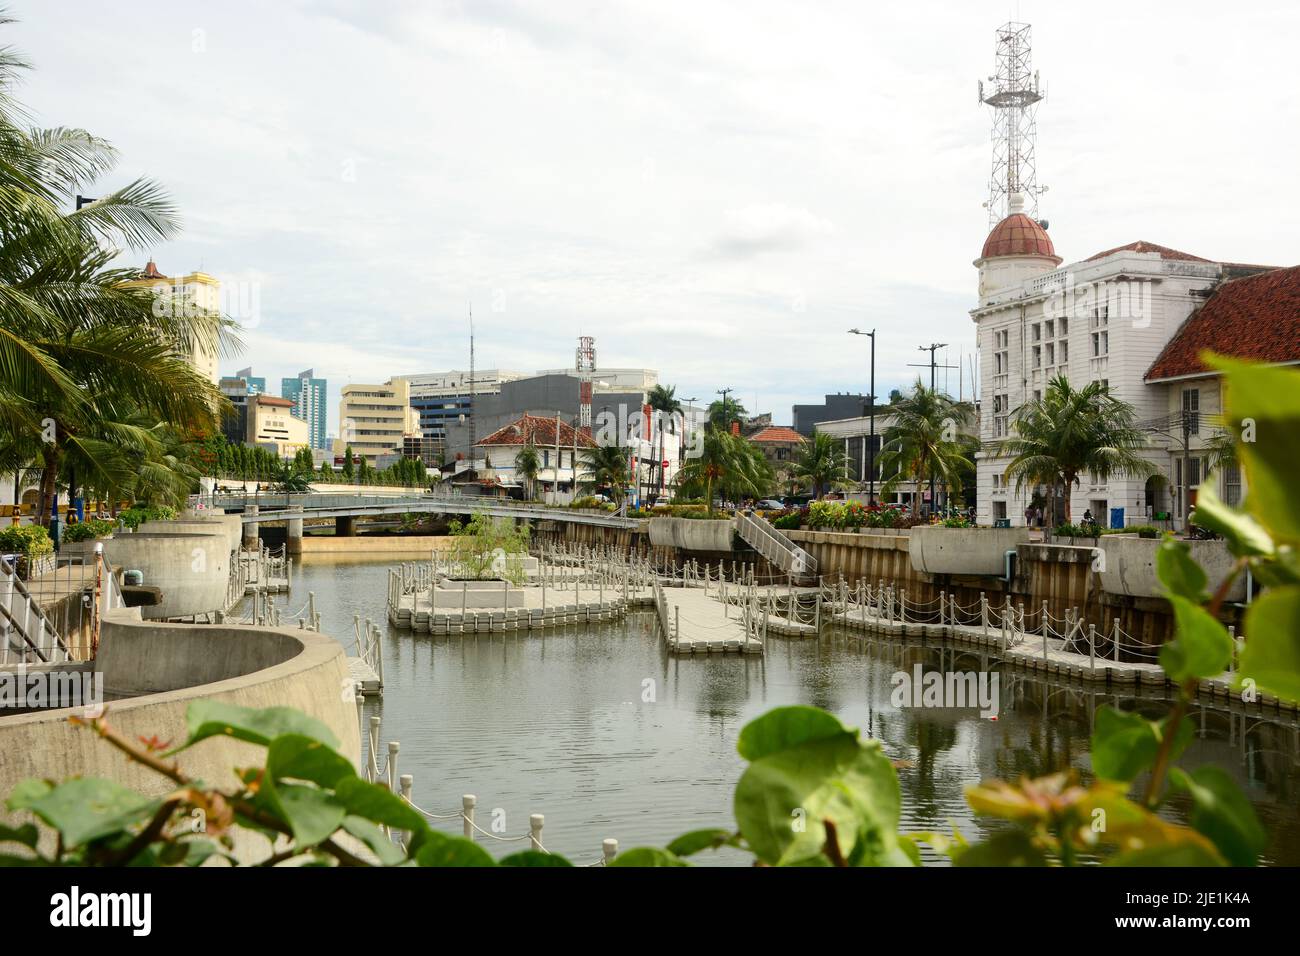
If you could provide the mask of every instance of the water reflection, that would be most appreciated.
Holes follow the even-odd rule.
[[[501,810],[507,835],[526,834],[528,813],[545,813],[545,845],[583,864],[599,858],[602,838],[618,837],[622,846],[661,845],[691,828],[732,825],[731,794],[743,767],[734,743],[742,725],[777,704],[802,703],[822,707],[880,740],[889,756],[905,762],[900,772],[905,830],[950,830],[954,824],[972,839],[998,825],[973,818],[963,799],[963,787],[987,778],[1037,775],[1072,766],[1087,775],[1092,714],[1103,702],[1132,707],[1155,716],[1167,710],[1167,701],[1145,689],[1116,694],[1032,679],[968,649],[904,644],[832,631],[815,640],[772,638],[766,658],[738,655],[683,658],[667,655],[655,634],[653,614],[645,613],[604,625],[502,635],[437,637],[394,629],[384,632],[386,695],[367,709],[383,717],[383,739],[401,741],[400,772],[413,774],[415,799],[427,811],[456,809],[463,793],[476,793],[482,817]],[[1300,737],[1293,718],[1207,710],[1193,713],[1199,733],[1185,762],[1213,762],[1234,774],[1255,804],[1273,840],[1267,860],[1300,865],[1300,822],[1296,799]],[[314,589],[325,630],[349,644],[353,614],[383,622],[386,573],[391,559],[375,561],[306,559],[287,605],[296,609]],[[890,676],[919,664],[926,669],[998,672],[1002,707],[997,720],[981,719],[976,711],[893,707]],[[700,862],[740,862],[736,855],[704,858]],[[520,846],[501,843],[488,848],[504,853]],[[1177,802],[1168,811],[1177,818],[1187,810]]]

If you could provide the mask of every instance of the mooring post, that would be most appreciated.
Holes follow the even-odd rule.
[[[466,839],[475,840],[474,816],[476,801],[476,796],[472,794],[467,794],[462,796],[462,806],[463,834]]]
[[[400,747],[399,741],[389,741],[388,746],[387,777],[388,787],[391,792],[396,792],[396,786],[398,782],[396,771],[398,754]]]
[[[1096,640],[1095,625],[1090,623],[1088,636],[1090,664],[1090,672],[1095,675],[1096,652]]]
[[[618,853],[618,839],[608,838],[603,840],[602,845],[602,865],[607,866],[614,860]]]
[[[675,644],[680,638],[680,605],[674,605],[673,643]]]
[[[378,782],[379,773],[377,759],[379,744],[381,717],[377,715],[371,715],[369,722],[369,744],[368,748],[370,775],[372,782]]]
[[[542,837],[544,822],[544,814],[532,814],[529,819],[530,825],[530,844],[532,849],[539,852],[547,852],[542,843]]]

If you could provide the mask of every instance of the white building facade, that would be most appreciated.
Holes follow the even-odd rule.
[[[1010,215],[992,231],[975,266],[979,269],[979,305],[970,313],[977,327],[980,362],[981,451],[977,456],[977,520],[984,525],[1005,520],[1013,526],[1027,523],[1026,510],[1036,503],[1049,510],[1048,489],[1014,488],[1003,475],[1010,459],[999,454],[998,444],[1012,434],[1016,409],[1042,396],[1052,379],[1064,375],[1075,389],[1097,380],[1109,386],[1112,396],[1133,406],[1136,422],[1151,425],[1149,445],[1142,454],[1157,472],[1155,478],[1112,476],[1107,482],[1086,474],[1070,492],[1070,518],[1077,523],[1087,509],[1104,528],[1152,523],[1179,528],[1181,509],[1170,470],[1170,446],[1182,440],[1167,429],[1172,400],[1166,384],[1149,384],[1143,379],[1169,341],[1225,277],[1225,265],[1141,241],[1064,266],[1042,226],[1024,214],[1022,199],[1013,195]]]

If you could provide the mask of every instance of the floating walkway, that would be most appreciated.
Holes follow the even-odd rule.
[[[687,654],[708,653],[739,653],[762,654],[765,646],[764,635],[767,617],[756,610],[757,599],[750,589],[745,589],[748,597],[736,606],[711,595],[707,589],[691,587],[665,587],[655,584],[655,603],[665,640],[670,652]]]

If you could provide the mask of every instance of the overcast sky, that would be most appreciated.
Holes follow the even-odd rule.
[[[974,260],[985,237],[990,118],[976,100],[976,81],[992,72],[995,27],[1013,17],[1033,24],[1035,62],[1049,90],[1039,114],[1040,213],[1066,262],[1142,238],[1214,259],[1295,265],[1300,234],[1300,3],[1271,3],[774,3],[355,0],[125,3],[9,0],[19,24],[1,30],[36,65],[19,94],[42,125],[81,126],[112,141],[123,153],[119,173],[101,189],[147,174],[170,189],[186,220],[182,237],[150,252],[168,275],[201,268],[228,283],[256,283],[261,316],[224,372],[250,364],[278,392],[279,377],[310,367],[329,380],[332,431],[341,384],[468,366],[468,303],[474,302],[478,366],[528,370],[572,365],[578,334],[594,334],[601,366],[655,367],[680,396],[709,398],[728,385],[746,406],[789,423],[792,404],[835,391],[866,391],[867,339],[846,336],[847,327],[878,328],[878,393],[911,380],[922,343],[951,342],[950,363],[973,351]]]

